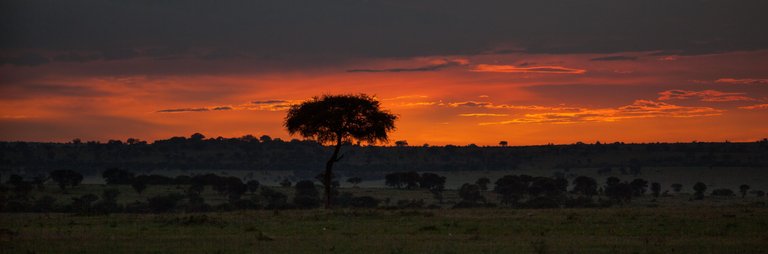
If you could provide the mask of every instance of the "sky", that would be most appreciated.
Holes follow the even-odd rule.
[[[565,144],[577,142],[628,142],[755,141],[768,137],[768,14],[768,2],[760,0],[618,0],[460,1],[456,0],[220,1],[197,1],[9,0],[0,4],[0,141],[41,141],[100,140],[136,138],[150,141],[200,132],[209,137],[270,136],[287,140],[292,139],[282,125],[288,106],[324,94],[368,94],[376,97],[385,109],[399,116],[391,140],[407,140],[410,145],[494,145],[503,140],[512,145]]]

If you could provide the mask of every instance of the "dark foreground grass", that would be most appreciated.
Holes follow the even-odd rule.
[[[256,211],[217,213],[144,215],[138,214],[119,214],[96,216],[79,216],[68,214],[0,214],[0,253],[768,253],[768,209],[739,207],[664,207],[650,208],[564,209],[540,210],[490,209],[450,210],[314,210],[292,211]]]

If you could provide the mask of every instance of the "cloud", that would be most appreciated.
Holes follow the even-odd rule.
[[[54,61],[61,62],[72,62],[83,63],[97,60],[101,59],[101,56],[97,54],[80,53],[74,52],[65,52],[67,53],[62,53],[54,57]]]
[[[419,99],[428,98],[428,96],[422,95],[405,95],[403,96],[399,96],[391,98],[388,98],[382,99],[383,101],[402,100]]]
[[[759,85],[757,84],[763,85],[768,84],[768,79],[745,79],[725,78],[720,78],[722,79],[718,79],[714,82],[719,83],[731,84],[752,85]]]
[[[425,66],[410,68],[399,68],[377,69],[355,69],[347,70],[347,72],[369,72],[373,73],[384,72],[421,72],[436,71],[451,67],[460,66],[469,64],[468,60],[464,59],[453,59],[451,60],[441,60],[433,61],[433,64]]]
[[[486,113],[467,113],[465,114],[459,114],[459,116],[466,117],[500,117],[509,116],[508,114],[504,114]]]
[[[13,99],[28,98],[53,96],[58,97],[98,97],[112,95],[113,93],[92,87],[79,85],[34,83],[30,84],[9,84],[0,86],[0,98],[7,99]]]
[[[166,109],[155,111],[158,113],[174,113],[197,112],[218,111],[241,110],[273,111],[278,111],[285,110],[294,104],[302,102],[298,100],[282,100],[272,99],[270,100],[257,100],[237,105],[227,106],[194,107],[186,108],[182,108]]]
[[[660,102],[645,100],[636,100],[632,104],[616,108],[594,109],[583,109],[573,112],[555,112],[524,114],[523,117],[515,118],[510,120],[495,122],[488,122],[478,123],[482,125],[516,124],[535,123],[569,124],[588,122],[614,122],[627,119],[648,118],[662,117],[683,118],[711,116],[720,115],[725,111],[709,107],[691,107],[681,106]]]
[[[757,105],[753,105],[740,107],[738,108],[742,109],[752,110],[763,109],[768,109],[768,104],[755,104]]]
[[[570,1],[525,1],[491,0],[482,2],[430,0],[418,1],[270,1],[221,1],[209,2],[161,1],[148,6],[143,1],[120,1],[95,4],[90,0],[50,1],[35,0],[4,0],[0,12],[2,19],[0,47],[4,49],[22,49],[26,48],[71,50],[84,49],[188,47],[227,49],[263,58],[266,63],[272,60],[268,57],[281,56],[299,60],[320,59],[324,61],[348,57],[409,57],[447,55],[471,55],[498,49],[498,45],[512,45],[524,52],[535,53],[599,53],[638,52],[655,50],[696,54],[763,49],[768,48],[768,35],[763,31],[764,13],[768,3],[761,0],[721,1],[679,0],[671,4],[668,0],[632,1],[627,0],[607,1],[596,0]],[[382,17],[398,17],[390,20]]]
[[[732,92],[724,92],[713,90],[694,91],[684,90],[667,90],[659,93],[660,97],[659,96],[658,100],[663,100],[688,99],[697,98],[701,101],[714,102],[746,101],[755,101],[756,99],[749,97],[743,95],[746,93]]]
[[[257,100],[250,103],[258,105],[267,104],[284,104],[289,102],[285,100]]]
[[[568,68],[560,66],[544,66],[522,67],[518,67],[511,65],[501,65],[479,64],[474,67],[471,71],[476,72],[486,72],[509,73],[536,73],[559,74],[584,74],[587,70],[580,69]]]
[[[178,108],[174,109],[166,109],[155,111],[158,113],[174,113],[193,112],[203,112],[210,111],[210,109],[206,108]]]
[[[114,49],[104,50],[101,53],[103,57],[103,59],[108,61],[115,60],[125,60],[134,58],[139,57],[139,53],[136,50],[128,48],[122,48],[118,49]]]
[[[232,110],[233,108],[229,106],[217,106],[219,107],[215,107],[211,110],[218,111]]]
[[[49,63],[51,61],[47,57],[34,53],[25,53],[20,56],[16,57],[4,57],[0,58],[0,66],[7,64],[18,66],[25,66],[32,67],[40,65]]]
[[[499,104],[495,104],[491,102],[463,101],[465,102],[455,102],[441,103],[436,105],[446,105],[450,107],[475,107],[479,108],[500,109],[525,110],[543,110],[566,111],[576,111],[581,109],[576,107],[554,106],[526,105]]]
[[[484,107],[491,106],[494,104],[490,102],[482,102],[470,101],[466,101],[464,102],[453,102],[447,103],[448,106],[455,107]]]
[[[590,61],[633,61],[638,59],[637,57],[633,56],[608,56],[604,57],[599,57],[590,59]]]

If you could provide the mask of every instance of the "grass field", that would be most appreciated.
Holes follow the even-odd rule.
[[[720,207],[702,207],[573,209],[529,210],[508,209],[430,210],[317,210],[259,211],[189,214],[119,214],[95,216],[78,216],[67,214],[3,214],[0,223],[0,252],[5,253],[768,253],[768,209],[742,206]]]

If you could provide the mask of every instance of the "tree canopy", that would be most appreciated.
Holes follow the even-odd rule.
[[[298,134],[303,137],[323,143],[338,143],[339,138],[343,141],[360,141],[368,143],[388,142],[388,132],[393,131],[395,127],[394,122],[398,117],[380,108],[380,103],[372,97],[364,94],[359,95],[325,95],[321,97],[316,97],[297,105],[293,105],[288,112],[284,124],[290,134]]]

